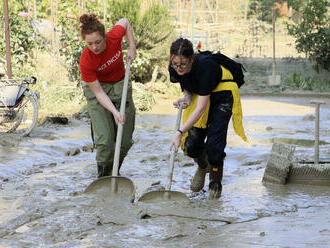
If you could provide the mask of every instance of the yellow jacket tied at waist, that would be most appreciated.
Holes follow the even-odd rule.
[[[217,92],[225,90],[229,90],[232,92],[233,98],[232,118],[233,126],[235,133],[241,137],[244,141],[249,142],[245,134],[242,122],[243,115],[242,114],[242,110],[239,90],[237,84],[233,81],[229,81],[227,82],[220,82],[217,87],[212,92]],[[190,104],[185,110],[184,108],[182,119],[184,124],[186,122],[191,114],[195,109],[197,105],[198,95],[196,94],[192,94],[192,99]],[[203,114],[193,126],[199,128],[207,128],[208,113],[209,114],[210,101],[209,101]],[[222,80],[233,80],[233,77],[229,70],[221,66],[222,72]],[[185,138],[189,135],[187,131],[182,137],[181,142],[181,148],[184,149]]]

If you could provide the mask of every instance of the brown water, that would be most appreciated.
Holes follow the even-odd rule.
[[[272,144],[276,140],[296,145],[296,157],[313,159],[314,121],[306,116],[314,114],[314,108],[309,103],[309,99],[281,99],[243,98],[244,124],[250,143],[244,143],[234,132],[230,124],[224,174],[222,197],[216,201],[207,201],[207,179],[204,192],[192,193],[189,188],[190,181],[195,169],[193,161],[183,155],[181,151],[176,155],[172,189],[186,194],[190,198],[190,203],[177,203],[163,202],[148,204],[137,201],[144,192],[165,186],[170,153],[169,144],[175,123],[176,112],[167,106],[156,106],[157,110],[146,114],[138,115],[136,130],[134,136],[135,143],[125,160],[121,173],[132,180],[136,188],[135,200],[132,204],[124,198],[101,199],[94,195],[87,195],[82,192],[96,177],[96,167],[94,163],[95,152],[83,151],[82,148],[91,144],[89,127],[86,123],[79,121],[72,121],[69,126],[46,126],[36,128],[29,138],[20,139],[12,135],[0,137],[0,247],[129,247],[312,247],[330,247],[330,221],[329,217],[330,187],[292,184],[284,185],[263,185],[261,181]],[[330,113],[329,104],[321,107],[320,140],[320,158],[330,160]],[[68,152],[78,148],[81,152],[73,156],[67,156]]]

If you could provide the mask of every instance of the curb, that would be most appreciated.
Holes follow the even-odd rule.
[[[293,93],[281,93],[263,92],[241,92],[240,95],[243,96],[260,96],[283,97],[310,97],[325,98],[329,98],[330,100],[330,93],[305,93],[301,92]]]

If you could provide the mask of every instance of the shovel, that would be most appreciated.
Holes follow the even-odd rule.
[[[120,150],[122,138],[123,129],[123,125],[118,121],[118,126],[116,139],[116,143],[114,157],[114,162],[112,172],[112,176],[102,177],[94,181],[85,189],[85,193],[95,193],[100,196],[104,199],[110,197],[118,197],[129,198],[131,202],[133,202],[135,193],[135,187],[133,183],[128,177],[118,176],[119,161],[120,155]],[[124,83],[121,101],[120,112],[121,117],[123,117],[125,113],[127,95],[128,85],[130,70],[130,62],[128,62],[127,67],[125,73]]]
[[[176,191],[171,191],[172,177],[173,176],[174,162],[176,151],[175,147],[173,146],[171,150],[171,153],[169,166],[169,170],[167,178],[167,184],[165,190],[163,190],[151,191],[144,194],[140,197],[138,201],[143,202],[149,203],[167,201],[172,201],[189,202],[189,199],[184,193]],[[176,126],[175,130],[177,130],[180,126],[182,111],[183,105],[181,102],[177,116],[176,122]]]

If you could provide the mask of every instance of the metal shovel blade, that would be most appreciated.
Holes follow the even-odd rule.
[[[183,193],[176,191],[171,191],[172,178],[173,174],[174,164],[174,159],[176,152],[173,146],[172,149],[170,159],[169,168],[167,178],[167,184],[165,190],[161,190],[148,192],[144,194],[140,197],[138,201],[143,202],[148,202],[152,203],[165,201],[188,202],[189,202],[189,198]],[[177,116],[176,122],[176,126],[175,130],[177,130],[178,129],[180,125],[183,106],[183,104],[180,104],[179,110]]]
[[[154,191],[148,192],[144,194],[140,197],[138,201],[148,203],[154,203],[167,201],[182,202],[189,202],[189,198],[183,193],[182,192],[174,191],[162,190],[164,191]]]
[[[134,185],[130,179],[125,177],[119,176],[110,176],[106,177],[102,177],[94,181],[85,189],[85,193],[89,194],[90,193],[94,194],[101,198],[106,199],[117,197],[128,198],[133,202],[134,200],[135,193],[135,189]]]

